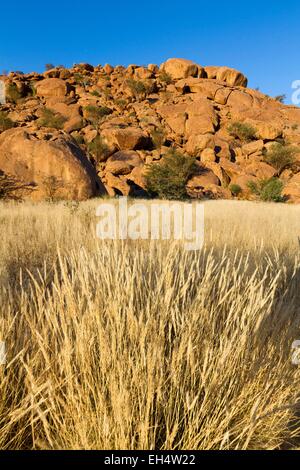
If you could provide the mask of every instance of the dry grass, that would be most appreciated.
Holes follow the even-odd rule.
[[[300,337],[299,289],[300,269],[298,237],[300,233],[300,206],[228,202],[210,202],[206,204],[206,248],[198,252],[185,252],[179,242],[104,242],[95,239],[95,208],[98,202],[92,201],[82,204],[0,204],[1,245],[0,250],[0,338],[7,343],[8,364],[0,367],[0,449],[271,449],[297,446],[300,368],[291,364],[291,343]]]

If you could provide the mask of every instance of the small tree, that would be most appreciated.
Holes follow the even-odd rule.
[[[275,100],[281,103],[285,103],[284,102],[286,99],[286,95],[284,94],[280,95],[278,95],[274,97]]]
[[[14,123],[8,116],[6,112],[0,111],[0,132],[2,132],[13,127],[14,127]]]
[[[198,168],[195,158],[187,155],[184,155],[178,151],[173,149],[164,155],[161,162],[148,165],[147,171],[145,176],[147,189],[149,193],[162,199],[184,199],[188,197],[186,186],[187,182],[191,176],[197,172]]]
[[[282,197],[283,183],[280,179],[273,177],[274,178],[260,180],[257,182],[251,181],[247,184],[252,193],[256,195],[260,199],[263,201],[284,202],[286,198]]]
[[[48,71],[55,68],[55,67],[52,63],[48,63],[46,64],[45,65],[45,70]]]
[[[265,161],[271,165],[276,169],[279,174],[285,169],[292,165],[295,161],[295,157],[300,151],[300,149],[291,145],[287,145],[286,143],[275,142],[268,150],[264,156]]]
[[[59,199],[58,195],[59,191],[63,188],[64,185],[62,179],[59,178],[53,175],[49,176],[48,176],[43,179],[43,185],[46,195],[47,199],[51,202],[53,202],[58,199]]]
[[[237,138],[241,141],[249,142],[250,141],[255,139],[255,136],[257,131],[253,126],[249,124],[236,121],[229,125],[227,129],[231,136]]]
[[[18,180],[15,176],[5,174],[5,173],[0,171],[0,200],[17,200],[15,201],[21,200],[25,192],[30,192],[34,189],[34,185],[30,183],[25,183]]]

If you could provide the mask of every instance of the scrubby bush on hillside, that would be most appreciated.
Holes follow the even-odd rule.
[[[41,112],[42,114],[38,121],[38,124],[42,127],[46,127],[58,129],[62,129],[63,126],[67,119],[62,115],[58,113],[56,113],[52,110],[48,108],[43,108]]]
[[[11,83],[7,86],[6,93],[7,100],[15,104],[22,98],[22,95],[17,86],[15,83]]]
[[[148,93],[152,91],[151,90],[143,81],[130,78],[126,80],[127,85],[137,100],[140,99],[145,98]]]
[[[172,83],[172,78],[167,72],[163,71],[162,70],[159,74],[159,80],[162,82],[166,83],[167,85]]]
[[[237,122],[234,122],[228,126],[228,131],[232,137],[240,139],[238,140],[248,142],[255,139],[255,135],[257,131],[253,126],[249,124],[236,121]]]
[[[33,185],[22,182],[13,176],[6,174],[0,170],[0,200],[21,200],[23,193],[28,191],[32,191]]]
[[[295,161],[295,157],[300,151],[300,149],[291,145],[285,144],[287,143],[282,143],[276,142],[268,149],[264,156],[265,161],[277,169],[278,173],[282,172],[286,168],[292,165]]]
[[[230,192],[231,190],[232,195],[237,197],[242,191],[242,188],[237,184],[232,184],[229,186]]]
[[[46,194],[47,200],[50,202],[54,202],[54,201],[59,199],[58,195],[60,190],[64,187],[64,185],[63,181],[59,178],[53,175],[47,177],[45,177],[43,181],[43,184],[44,190]]]
[[[274,177],[270,179],[264,179],[257,182],[257,183],[252,181],[247,184],[252,193],[256,195],[259,199],[263,201],[278,202],[284,202],[286,198],[282,197],[283,183],[280,179]]]
[[[111,109],[105,106],[100,106],[100,107],[92,105],[89,105],[85,107],[86,117],[86,119],[92,123],[93,125],[98,126],[104,117],[112,113]]]
[[[181,153],[178,151],[173,149],[164,155],[160,163],[153,163],[148,166],[145,178],[146,178],[146,186],[149,193],[162,199],[184,199],[188,197],[186,189],[186,184],[188,180],[198,169],[195,158]]]
[[[8,116],[6,112],[0,111],[0,132],[2,132],[13,127],[14,127],[14,123]]]
[[[97,163],[103,161],[107,156],[108,151],[108,147],[105,143],[100,135],[98,135],[88,145],[88,149],[89,151],[92,155]]]
[[[280,95],[278,95],[274,97],[275,100],[283,104],[286,98],[286,95],[284,94]]]
[[[55,68],[54,64],[50,63],[46,63],[48,64],[45,64],[45,70],[48,71],[54,68]]]

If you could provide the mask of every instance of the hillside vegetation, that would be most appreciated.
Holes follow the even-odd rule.
[[[184,196],[201,199],[257,199],[295,203],[300,203],[300,108],[284,105],[281,97],[272,98],[258,91],[247,88],[247,79],[243,73],[229,67],[219,66],[203,66],[188,60],[174,58],[158,66],[154,64],[121,66],[78,64],[69,69],[60,66],[47,69],[44,73],[27,73],[13,72],[0,78],[5,83],[6,103],[0,105],[0,173],[17,180],[18,184],[26,187],[21,196],[35,200],[49,199],[49,181],[53,181],[52,199],[83,200],[102,194],[146,197],[150,195],[168,198],[175,191],[159,184],[159,190],[153,192],[153,181],[149,183],[148,173],[158,172],[169,154],[195,159],[194,170],[179,183],[178,199]],[[269,184],[272,189],[265,195],[255,189]]]

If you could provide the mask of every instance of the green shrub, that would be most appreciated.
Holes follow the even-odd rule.
[[[181,153],[175,150],[171,150],[166,154],[164,155],[160,163],[153,163],[147,166],[147,171],[145,176],[147,189],[151,195],[164,199],[175,200],[180,199],[184,199],[188,197],[186,189],[186,184],[188,180],[198,169],[195,158]]]
[[[263,201],[284,202],[286,198],[282,197],[283,183],[280,179],[274,177],[270,179],[264,179],[257,182],[257,183],[252,181],[247,184],[252,193],[256,195],[259,199]]]
[[[22,95],[17,86],[15,83],[10,83],[7,87],[6,91],[6,95],[9,101],[15,104],[22,98]]]
[[[167,84],[167,85],[172,83],[172,78],[167,72],[163,71],[162,70],[159,74],[159,80],[162,82]]]
[[[228,126],[228,131],[230,135],[242,141],[248,142],[255,139],[255,135],[257,131],[254,127],[249,124],[236,121]]]
[[[284,94],[280,95],[278,95],[274,97],[275,100],[281,103],[285,103],[284,102],[286,98],[286,95]]]
[[[100,107],[92,105],[89,105],[85,107],[85,112],[86,119],[92,123],[93,125],[98,126],[104,117],[112,113],[111,109],[105,106],[100,106]]]
[[[93,96],[100,97],[100,93],[96,90],[94,90],[89,93]]]
[[[64,124],[67,120],[64,116],[59,113],[55,113],[54,111],[46,107],[42,109],[42,114],[38,121],[39,126],[44,127],[46,127],[58,129],[62,129]]]
[[[48,71],[55,68],[55,65],[51,63],[47,63],[46,65],[45,63],[45,70]]]
[[[108,147],[105,143],[100,135],[98,135],[88,145],[88,149],[89,151],[92,155],[97,163],[103,161],[107,158],[108,152]]]
[[[151,92],[151,87],[150,87],[142,81],[130,78],[126,80],[127,85],[135,97],[136,99],[145,98],[147,94]]]
[[[295,156],[300,152],[299,148],[289,145],[285,143],[276,142],[267,151],[264,156],[264,160],[275,168],[277,169],[278,173],[282,172],[286,168],[292,165],[295,161]]]
[[[8,114],[0,110],[0,132],[2,132],[13,127],[14,127],[14,122],[6,115]]]
[[[120,110],[124,110],[127,104],[127,100],[120,98],[122,99],[117,99],[115,100],[115,104],[120,108],[122,109]]]
[[[230,190],[233,196],[237,197],[242,191],[242,188],[237,184],[231,184],[229,187]]]

